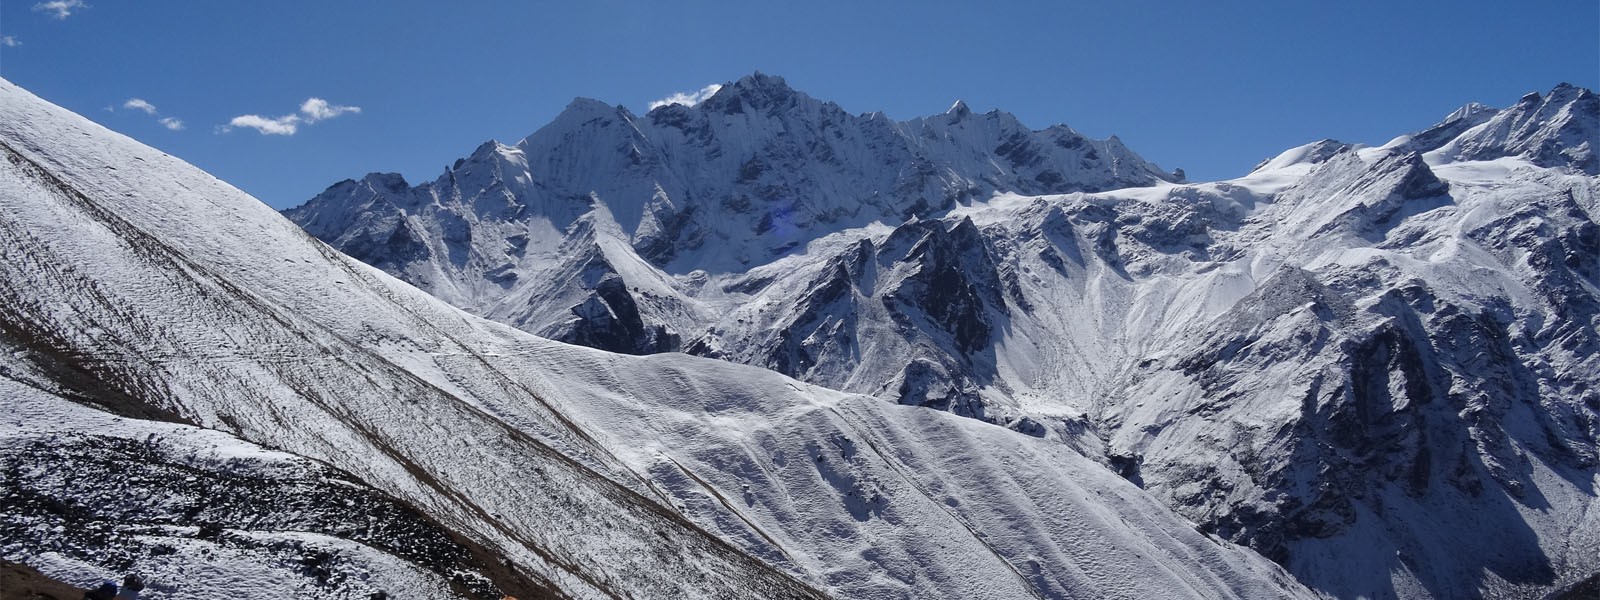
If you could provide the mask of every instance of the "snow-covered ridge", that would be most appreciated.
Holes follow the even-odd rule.
[[[1151,185],[1171,178],[1115,140],[1091,140],[1062,125],[1034,132],[1003,111],[975,114],[968,109],[897,123],[877,113],[857,115],[789,88],[781,78],[757,73],[728,84],[698,105],[669,104],[640,115],[593,100],[576,99],[559,117],[511,147],[489,141],[434,181],[411,187],[394,175],[375,174],[338,184],[287,215],[316,235],[357,258],[405,274],[421,287],[458,304],[487,303],[516,276],[529,277],[521,258],[560,237],[561,231],[598,201],[606,205],[636,253],[669,272],[746,270],[838,229],[929,214],[999,191],[1038,194]]]
[[[4,384],[61,390],[28,400],[57,411],[70,401],[114,409],[124,418],[175,419],[331,465],[504,559],[496,584],[550,589],[575,597],[1110,597],[1312,597],[1282,570],[1247,550],[1202,534],[1141,490],[1064,446],[949,415],[821,389],[761,369],[680,355],[628,357],[553,342],[471,316],[319,243],[257,201],[195,169],[0,81],[0,337],[5,338]],[[25,546],[6,555],[47,571],[62,568],[44,549]],[[304,597],[339,597],[349,591],[307,582]]]

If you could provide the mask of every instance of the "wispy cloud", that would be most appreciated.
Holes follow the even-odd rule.
[[[17,47],[23,44],[13,36],[7,35],[0,35],[0,46],[9,47]]]
[[[659,107],[672,104],[681,104],[687,106],[693,106],[715,94],[722,86],[718,84],[711,84],[696,92],[679,92],[662,99],[648,103],[648,107],[651,111]]]
[[[156,107],[147,101],[139,98],[130,98],[123,103],[123,108],[127,109],[138,110],[150,115],[154,115],[158,112]]]
[[[257,115],[242,115],[233,118],[229,123],[221,128],[221,132],[226,132],[237,127],[256,129],[260,133],[264,135],[294,135],[298,130],[300,119],[299,115],[289,115],[273,119],[268,118]]]
[[[51,0],[38,3],[33,6],[34,11],[49,13],[54,19],[63,20],[71,16],[74,12],[89,8],[90,6],[82,0]]]
[[[230,120],[228,124],[218,128],[219,133],[225,133],[235,128],[247,128],[254,129],[264,135],[294,135],[303,126],[330,119],[346,114],[361,113],[361,107],[334,105],[320,98],[312,97],[302,103],[298,112],[273,118],[250,114],[237,116]]]
[[[160,112],[154,104],[141,98],[129,98],[120,105],[122,109],[141,112],[150,116],[159,116]],[[156,119],[159,124],[171,131],[180,131],[186,128],[183,120],[175,117],[166,116]],[[116,106],[106,106],[105,110],[112,113],[116,110]]]
[[[306,100],[300,107],[300,111],[307,123],[313,123],[317,121],[329,119],[348,113],[360,113],[362,108],[354,106],[338,106],[329,104],[326,100],[313,97]]]

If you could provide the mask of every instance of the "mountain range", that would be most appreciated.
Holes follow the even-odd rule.
[[[1191,184],[1144,161],[1115,139],[1089,140],[1060,125],[1035,132],[1001,111],[976,114],[959,101],[946,114],[896,123],[878,114],[853,115],[787,87],[780,78],[757,74],[726,85],[702,104],[662,106],[642,116],[585,99],[514,147],[490,142],[432,182],[410,187],[393,174],[343,182],[285,214],[325,242],[473,313],[549,338],[623,353],[683,352],[762,367],[817,385],[968,416],[1067,445],[1133,480],[1205,530],[1263,552],[1317,589],[1338,595],[1455,597],[1553,579],[1564,563],[1567,534],[1592,504],[1597,432],[1597,179],[1600,111],[1594,93],[1565,84],[1501,110],[1470,103],[1431,127],[1373,148],[1326,139],[1286,151],[1236,180]],[[1476,524],[1517,536],[1460,540]],[[1560,488],[1531,501],[1526,490]]]
[[[1068,448],[957,416],[819,388],[764,369],[677,354],[633,357],[562,344],[473,316],[320,243],[264,204],[187,164],[41,100],[8,82],[0,87],[0,382],[7,412],[0,424],[0,555],[12,571],[80,587],[138,572],[150,598],[517,598],[1110,597],[1313,597],[1286,572],[1250,551],[1199,532],[1143,491]]]
[[[728,84],[698,105],[662,105],[643,115],[584,99],[514,146],[489,141],[430,183],[379,173],[340,183],[283,216],[198,170],[5,84],[1,86],[0,245],[0,381],[17,416],[0,423],[3,558],[60,580],[135,567],[167,585],[169,597],[203,597],[247,576],[282,595],[316,597],[428,589],[427,597],[1224,597],[1453,598],[1581,594],[1600,572],[1600,513],[1595,510],[1600,412],[1600,101],[1567,84],[1500,110],[1470,103],[1435,125],[1375,147],[1325,140],[1288,150],[1235,180],[1191,183],[1142,159],[1115,139],[1091,140],[1062,125],[1034,131],[1004,112],[976,113],[959,101],[945,114],[907,121],[849,113],[759,73]]]

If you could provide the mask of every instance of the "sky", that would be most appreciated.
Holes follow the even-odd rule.
[[[1135,151],[1166,169],[1183,168],[1192,181],[1234,178],[1284,149],[1324,138],[1375,144],[1427,127],[1468,101],[1506,107],[1531,90],[1543,93],[1563,81],[1595,90],[1600,85],[1600,3],[1594,0],[1486,1],[1203,2],[1105,1],[734,2],[287,0],[254,2],[171,0],[0,0],[0,76],[68,109],[199,166],[278,208],[295,207],[337,181],[376,171],[402,173],[412,184],[432,179],[487,139],[513,143],[551,120],[576,96],[596,98],[643,114],[651,103],[759,71],[781,76],[797,89],[856,113],[881,111],[898,120],[939,113],[961,98],[976,110],[1005,109],[1036,129],[1062,122],[1093,138],[1116,135]]]

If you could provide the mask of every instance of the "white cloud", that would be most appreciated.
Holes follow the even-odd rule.
[[[679,92],[657,101],[650,102],[648,106],[650,110],[663,106],[673,104],[681,104],[687,106],[693,106],[715,94],[722,86],[718,84],[711,84],[696,92],[691,93]]]
[[[343,114],[352,113],[360,113],[360,107],[331,105],[325,100],[313,97],[306,100],[300,107],[300,111],[307,123],[311,123],[336,117]]]
[[[82,0],[50,0],[33,5],[33,11],[50,13],[55,18],[62,21],[72,15],[74,11],[79,11],[90,7]]]
[[[139,111],[151,116],[159,116],[159,111],[155,105],[141,98],[128,98],[120,107],[126,110]],[[167,116],[158,118],[157,122],[171,131],[180,131],[185,129],[185,123],[179,118]],[[104,109],[109,112],[114,112],[117,108],[113,106],[108,106]]]
[[[157,110],[154,105],[140,98],[130,98],[123,103],[123,108],[128,109],[138,110],[150,115],[157,115]]]
[[[225,133],[237,127],[254,129],[264,135],[294,135],[302,125],[308,125],[345,114],[361,113],[361,107],[333,105],[320,98],[312,97],[302,103],[298,113],[271,118],[251,114],[238,116],[230,120],[228,124],[218,128],[218,133]]]
[[[273,119],[262,117],[258,115],[242,115],[233,118],[228,124],[222,128],[223,133],[235,127],[252,128],[264,135],[292,135],[296,133],[301,119],[298,115],[289,115]]]
[[[0,46],[11,47],[17,47],[22,45],[22,43],[12,36],[8,35],[0,35]]]

